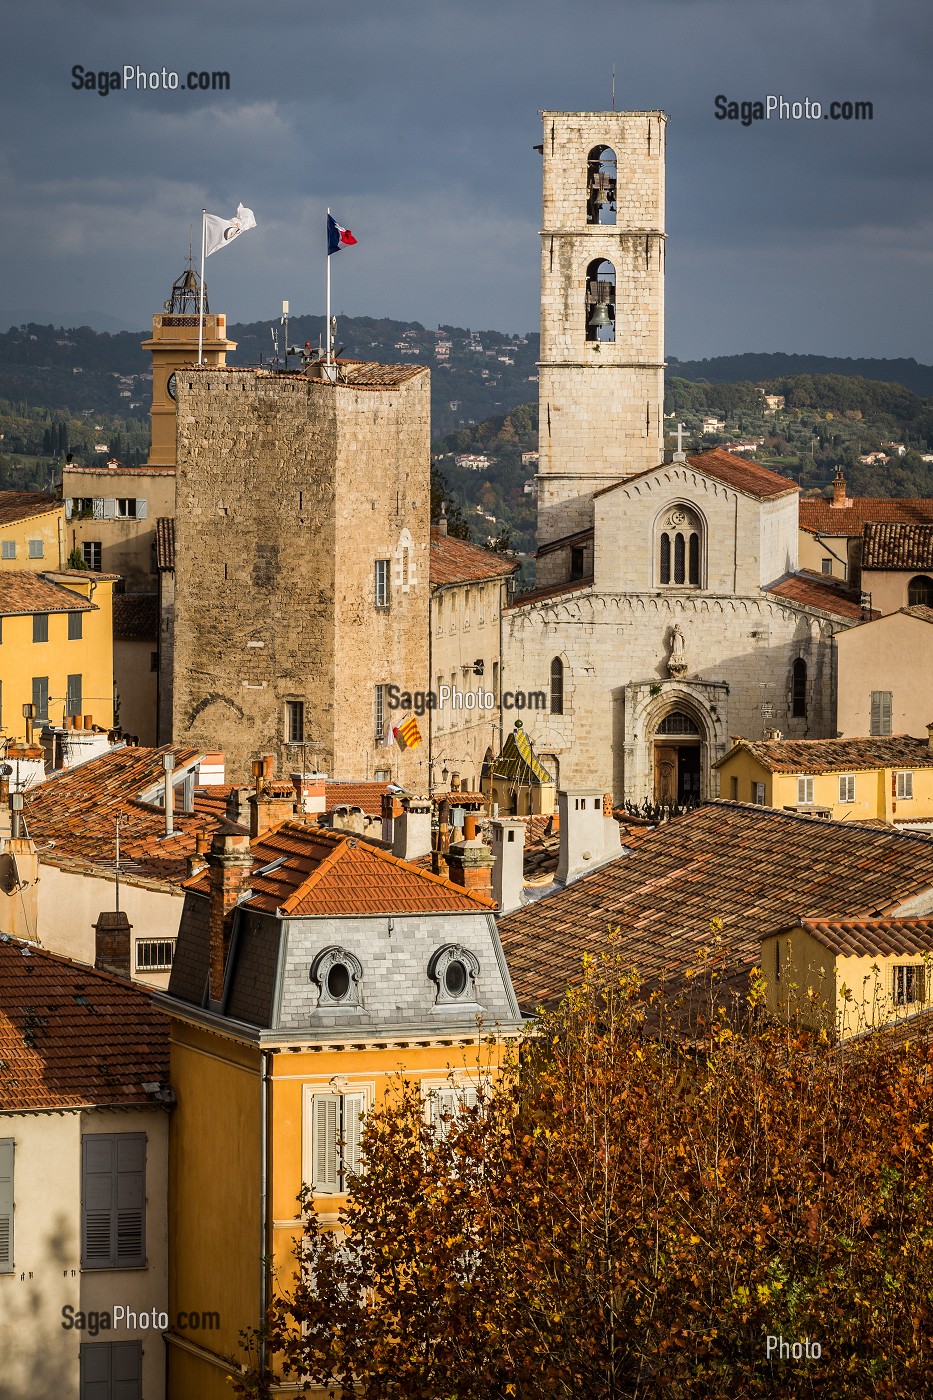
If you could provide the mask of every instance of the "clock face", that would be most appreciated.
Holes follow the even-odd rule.
[[[176,382],[176,373],[173,371],[169,377],[166,386],[169,395],[174,401],[176,398],[177,389]]]

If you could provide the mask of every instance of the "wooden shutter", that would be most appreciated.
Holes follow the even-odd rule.
[[[111,1343],[92,1343],[80,1345],[80,1400],[111,1400],[112,1347]]]
[[[104,498],[92,498],[92,515],[94,519],[100,519],[104,518]]]
[[[342,1095],[342,1137],[343,1141],[342,1162],[343,1184],[345,1188],[347,1176],[358,1174],[360,1169],[360,1150],[362,1131],[362,1117],[366,1109],[366,1098],[363,1092],[353,1092]]]
[[[323,1192],[338,1192],[340,1188],[339,1159],[338,1146],[340,1107],[340,1096],[332,1094],[315,1094],[313,1101],[312,1140],[313,1189]]]
[[[146,1262],[145,1237],[145,1211],[146,1203],[145,1186],[146,1138],[144,1134],[120,1134],[115,1136],[116,1151],[115,1210],[115,1257],[117,1265],[123,1267],[143,1267]]]
[[[136,498],[136,519],[147,519],[148,509],[147,500],[144,498]]]
[[[0,1144],[0,1272],[10,1272],[13,1268],[13,1237],[14,1185],[13,1175],[14,1157],[14,1139],[1,1139]]]
[[[80,1345],[80,1400],[142,1400],[142,1343],[138,1341],[109,1343],[89,1343]]]
[[[874,736],[886,736],[892,733],[892,692],[880,691],[871,691],[870,733]]]
[[[435,1136],[440,1140],[445,1139],[451,1130],[459,1105],[459,1095],[457,1090],[451,1086],[433,1091],[431,1102],[431,1119],[434,1126]]]
[[[103,507],[103,518],[108,519],[113,519],[117,517],[117,505],[116,498],[104,498],[102,503]]]
[[[83,1137],[82,1236],[82,1267],[112,1267],[115,1262],[113,1247],[114,1219],[114,1139],[112,1135],[88,1134]]]
[[[67,520],[71,520],[73,515],[73,498],[65,498],[65,516]]]

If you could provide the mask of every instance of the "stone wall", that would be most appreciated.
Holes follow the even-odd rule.
[[[445,708],[432,712],[430,718],[433,786],[443,787],[442,770],[459,774],[464,786],[478,790],[484,759],[489,748],[495,756],[501,748],[500,619],[508,585],[502,578],[435,589],[431,601],[432,654],[431,659],[431,687],[438,692],[440,685],[455,686],[462,692],[481,690],[494,696],[494,709]],[[483,676],[476,676],[472,670],[475,660],[483,660]]]
[[[253,756],[275,753],[279,772],[295,766],[301,754],[286,741],[286,702],[304,702],[305,739],[317,745],[308,757],[334,777],[367,779],[382,767],[411,787],[427,779],[425,746],[406,753],[376,744],[375,692],[399,674],[427,679],[429,488],[429,375],[420,370],[386,387],[358,387],[260,371],[195,369],[179,375],[173,720],[173,740],[225,751],[228,782],[246,779]],[[375,559],[391,560],[391,603],[387,609],[375,608]]]

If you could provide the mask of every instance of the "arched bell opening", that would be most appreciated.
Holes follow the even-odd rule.
[[[592,225],[614,226],[616,222],[617,184],[617,164],[615,152],[609,146],[599,145],[590,150],[587,165],[587,224]]]
[[[607,260],[597,259],[588,264],[586,278],[586,339],[592,342],[615,342],[616,295],[616,278],[614,265]]]

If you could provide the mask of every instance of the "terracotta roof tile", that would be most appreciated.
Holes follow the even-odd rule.
[[[160,517],[156,519],[155,542],[155,551],[156,567],[158,571],[173,570],[175,566],[175,522],[174,517]]]
[[[589,577],[581,580],[564,582],[534,589],[516,595],[507,605],[508,609],[538,602],[587,589],[592,589],[594,585],[593,577]]]
[[[933,607],[922,605],[913,605],[898,610],[902,613],[928,623],[933,623]]]
[[[24,1110],[153,1104],[153,1100],[142,1087],[144,1083],[169,1084],[169,1022],[150,1005],[150,992],[129,982],[51,954],[30,943],[0,935],[0,1111],[11,1112]]]
[[[97,606],[65,586],[50,582],[43,574],[24,571],[0,571],[0,615],[20,615],[38,613],[97,610]]]
[[[804,497],[799,502],[799,522],[802,529],[831,537],[861,536],[866,522],[902,522],[933,523],[933,499],[913,498],[882,498],[860,497],[849,498],[846,507],[834,507],[829,499]]]
[[[689,464],[703,473],[757,499],[770,499],[800,491],[797,483],[788,478],[747,460],[743,457],[717,448],[685,458]],[[652,467],[596,491],[593,496],[600,496],[616,489],[639,477],[643,477],[671,463],[660,463],[657,467]]]
[[[432,528],[430,547],[430,581],[432,588],[453,584],[471,583],[506,577],[516,572],[521,567],[519,561],[460,539],[440,533],[436,528]]]
[[[801,927],[831,952],[841,956],[883,956],[933,953],[933,918],[877,919],[815,919],[805,918],[788,927]]]
[[[346,833],[327,831],[317,826],[288,822],[252,842],[253,867],[248,882],[253,895],[244,905],[271,913],[281,912],[292,917],[310,917],[494,910],[493,901],[397,858],[373,844]],[[208,875],[202,874],[189,881],[188,888],[200,894],[208,893]]]
[[[921,524],[897,522],[867,523],[864,528],[861,560],[863,569],[902,569],[933,570],[933,524]]]
[[[62,500],[40,493],[13,491],[0,491],[0,527],[22,520],[62,509]]]
[[[158,640],[160,617],[158,594],[116,593],[113,599],[113,641],[132,641],[139,640],[156,642]]]
[[[800,570],[785,576],[764,590],[792,602],[842,618],[858,621],[867,620],[869,615],[862,607],[859,595],[842,586],[832,584],[825,577],[806,570]]]
[[[750,740],[740,737],[734,738],[735,747],[712,766],[719,768],[739,749],[747,750],[770,772],[815,774],[875,770],[886,768],[933,768],[933,752],[927,740],[904,735],[881,737],[804,740]]]
[[[859,919],[890,913],[921,892],[933,891],[933,842],[902,832],[859,827],[739,804],[716,802],[648,831],[624,854],[567,886],[499,920],[499,930],[516,993],[525,1008],[552,1001],[580,979],[583,956],[603,948],[609,928],[620,930],[622,956],[648,980],[690,970],[701,947],[721,948],[722,963],[741,981],[759,958],[761,933],[793,923],[803,906],[814,917]],[[713,918],[723,919],[722,942],[717,945],[709,927]]]
[[[357,782],[336,780],[325,782],[325,812],[332,812],[336,807],[347,806],[359,807],[365,815],[372,817],[380,817],[382,810],[382,797],[389,789],[390,784],[383,782]]]

